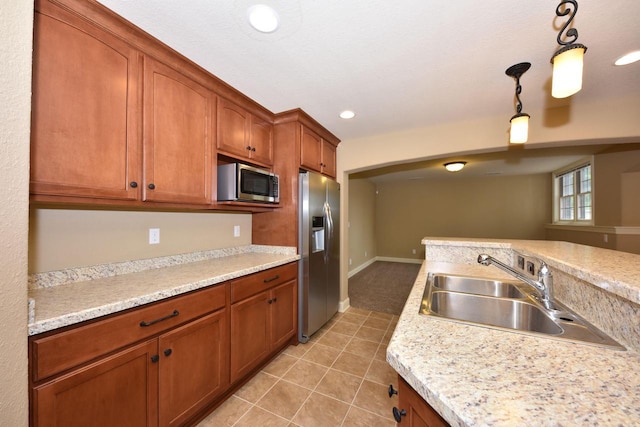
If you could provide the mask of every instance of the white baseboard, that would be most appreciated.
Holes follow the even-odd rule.
[[[383,257],[376,257],[375,260],[378,261],[396,262],[401,263],[423,264],[424,259],[405,258]]]
[[[421,264],[425,259],[402,258],[386,257],[381,257],[377,256],[369,260],[348,272],[348,278],[349,278],[363,270],[372,264],[377,261],[382,261],[404,263]]]
[[[347,296],[347,298],[339,303],[338,311],[341,312],[341,313],[346,311],[350,306],[350,300]]]

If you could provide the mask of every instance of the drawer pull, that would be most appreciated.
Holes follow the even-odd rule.
[[[265,279],[263,281],[264,283],[268,283],[278,279],[281,277],[278,275],[275,276],[271,278]]]
[[[169,356],[172,354],[172,349],[168,348],[169,349],[164,350],[164,355],[168,357]]]
[[[152,325],[179,315],[179,314],[178,310],[174,310],[172,313],[166,316],[153,320],[149,322],[143,321],[140,322],[140,326],[143,327],[147,327]]]
[[[157,363],[159,359],[159,355],[154,355],[152,356],[151,357],[151,362],[153,363]]]

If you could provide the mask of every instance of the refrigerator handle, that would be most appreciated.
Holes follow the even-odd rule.
[[[324,258],[325,264],[328,264],[330,258],[331,244],[333,236],[333,222],[330,205],[326,201],[323,208],[325,217],[326,218],[325,235],[326,244],[324,254]]]

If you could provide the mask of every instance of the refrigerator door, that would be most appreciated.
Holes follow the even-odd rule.
[[[328,320],[332,318],[338,310],[340,298],[340,187],[338,183],[332,180],[326,180],[327,188],[326,207],[327,205],[327,222],[329,225],[326,236],[327,258],[327,295],[326,299],[327,308],[326,319]]]

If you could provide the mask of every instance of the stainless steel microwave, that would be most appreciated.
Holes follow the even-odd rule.
[[[279,203],[279,176],[266,170],[239,163],[232,163],[230,164],[218,165],[217,194],[218,201],[237,201],[271,203]]]

